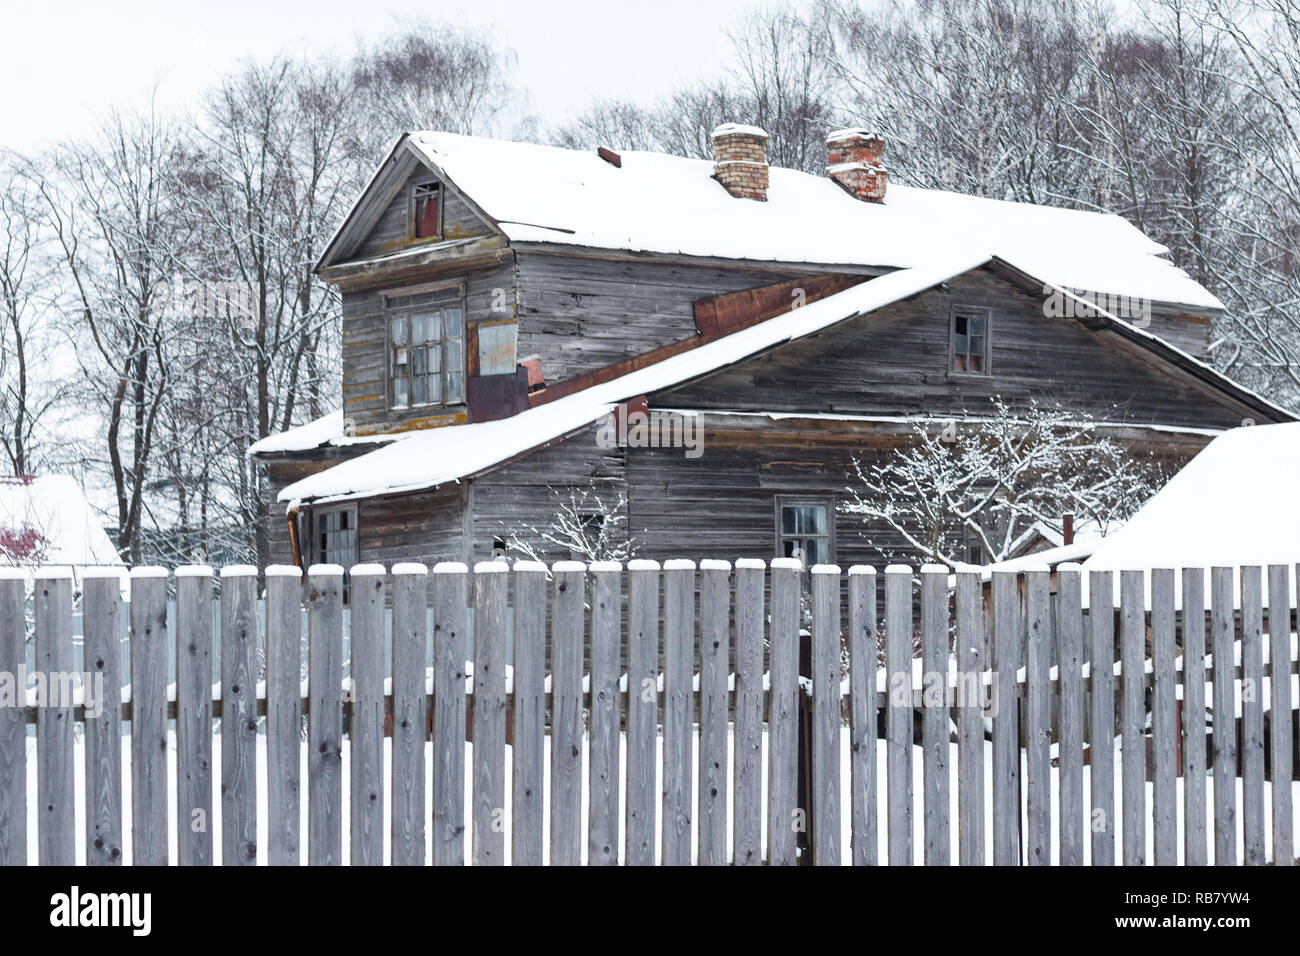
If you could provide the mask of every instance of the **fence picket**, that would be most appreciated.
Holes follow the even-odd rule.
[[[760,865],[763,855],[762,800],[763,669],[764,579],[765,564],[762,560],[741,558],[736,561],[735,605],[736,629],[736,654],[733,795],[733,862],[738,865]]]
[[[698,860],[701,865],[723,865],[727,864],[728,686],[730,644],[730,564],[724,561],[706,560],[701,562],[700,605],[700,654],[701,660],[699,718],[698,797]]]
[[[1089,736],[1091,865],[1113,866],[1115,861],[1114,778],[1115,704],[1114,695],[1114,606],[1113,575],[1112,571],[1092,571],[1089,575],[1089,665],[1090,711]]]
[[[886,568],[885,585],[886,643],[886,747],[888,859],[890,865],[909,865],[913,863],[912,789],[913,785],[912,755],[914,713],[912,579],[912,569],[905,565],[891,565]]]
[[[12,691],[16,698],[0,709],[0,866],[27,865],[27,746],[24,690],[15,686]],[[0,567],[0,672],[17,675],[25,663],[26,623],[26,575],[20,570]],[[114,842],[106,835],[106,844]],[[99,792],[88,787],[88,793]],[[105,674],[105,687],[110,686]]]
[[[992,791],[993,826],[993,865],[1018,865],[1020,861],[1019,830],[1019,793],[1018,698],[1016,685],[1021,629],[1017,576],[1014,572],[994,571],[992,575],[994,626],[993,661],[996,708],[993,720],[993,756]]]
[[[545,831],[543,813],[544,749],[546,703],[545,684],[546,649],[545,614],[516,614],[514,627],[512,802],[512,864],[538,866],[544,862]],[[547,566],[541,562],[519,561],[514,564],[516,607],[544,607],[547,599]]]
[[[840,567],[833,565],[817,565],[812,570],[812,597],[813,619],[812,652],[813,705],[811,732],[812,736],[812,862],[817,865],[840,865],[841,841],[840,776],[841,683],[840,634]]]
[[[1290,866],[1294,864],[1292,781],[1293,768],[1292,745],[1293,741],[1291,688],[1289,570],[1288,565],[1271,565],[1268,570],[1270,707],[1271,715],[1270,737],[1273,859],[1277,866]],[[1300,586],[1300,572],[1296,583]]]
[[[949,818],[950,810],[949,733],[950,717],[947,696],[949,676],[949,622],[948,567],[941,565],[927,565],[921,570],[921,605],[923,653],[922,709],[923,767],[924,861],[926,865],[949,865],[951,856]]]
[[[1177,766],[1175,736],[1177,732],[1175,674],[1175,578],[1173,569],[1152,569],[1151,574],[1151,619],[1153,686],[1152,701],[1153,793],[1154,863],[1158,866],[1176,866],[1178,845],[1176,793]]]
[[[1242,693],[1241,772],[1243,783],[1242,815],[1244,860],[1247,865],[1261,865],[1265,864],[1264,764],[1262,628],[1262,574],[1259,565],[1240,568]]]
[[[1027,861],[1029,865],[1049,865],[1051,861],[1051,795],[1050,756],[1051,734],[1051,687],[1050,676],[1051,632],[1049,584],[1049,570],[1044,566],[1026,570],[1027,607],[1026,657],[1027,735],[1024,745],[1026,751]]]
[[[383,864],[384,842],[383,758],[384,720],[385,569],[381,564],[354,565],[350,574],[350,718],[348,722],[350,810],[350,861],[353,866],[374,866]]]
[[[274,565],[266,568],[266,730],[268,809],[268,859],[272,866],[297,865],[301,862],[301,741],[303,712],[301,699],[303,582],[301,569],[295,566]]]
[[[675,559],[664,562],[664,630],[663,773],[662,864],[667,865],[686,865],[691,862],[692,772],[692,752],[691,741],[693,705],[692,681],[694,654],[694,594],[695,562],[683,559]]]
[[[83,572],[83,642],[85,670],[103,681],[97,702],[98,717],[87,716],[85,727],[86,865],[120,865],[124,862],[122,847],[121,710],[120,637],[122,574],[120,569],[87,569]],[[5,740],[0,732],[0,774],[4,769]],[[210,709],[211,687],[209,670],[204,690]],[[207,724],[209,769],[211,751],[211,722]],[[211,779],[209,770],[207,795],[209,812],[211,807]],[[2,809],[0,811],[0,844],[3,843]],[[4,598],[0,596],[0,622],[3,618]],[[0,651],[0,669],[5,668],[4,654]],[[3,849],[0,845],[0,863],[3,864]],[[211,839],[208,835],[209,859]]]
[[[221,774],[222,810],[222,861],[224,865],[255,865],[257,854],[257,782],[256,759],[257,722],[256,666],[258,629],[257,618],[257,568],[235,566],[222,569],[221,620],[221,673],[222,719]]]
[[[1237,760],[1235,719],[1233,569],[1229,567],[1212,567],[1211,572],[1211,627],[1213,662],[1212,714],[1214,795],[1215,865],[1236,865],[1236,789],[1235,780]]]
[[[428,637],[426,607],[428,588],[428,568],[421,563],[398,563],[392,569],[392,659],[391,862],[398,866],[419,866],[426,861],[425,824],[425,744],[427,737],[427,711],[426,682],[428,670]]]
[[[575,560],[553,564],[552,644],[552,714],[550,824],[550,864],[555,865],[577,865],[581,863],[582,838],[581,834],[583,670],[584,610],[586,565]]]
[[[504,762],[505,758],[505,658],[508,567],[502,560],[476,563],[474,570],[475,609],[474,644],[473,764],[472,787],[471,851],[474,865],[503,865],[505,861],[503,820],[505,812]]]
[[[432,857],[434,866],[464,864],[466,828],[464,798],[466,734],[466,710],[465,633],[468,611],[468,568],[459,562],[440,562],[433,568],[435,615],[433,628],[434,688],[432,807]]]
[[[771,561],[771,619],[769,635],[770,687],[768,730],[769,771],[768,777],[768,865],[792,865],[796,863],[796,832],[806,808],[797,808],[798,666],[802,563],[797,559],[779,558]]]
[[[167,817],[167,624],[166,605],[167,573],[163,568],[143,567],[131,571],[130,614],[131,631],[130,658],[131,679],[132,863],[138,865],[166,865],[168,860]],[[47,806],[46,798],[41,796],[41,806]]]
[[[310,700],[308,726],[308,856],[310,865],[342,865],[342,741],[343,725],[341,684],[343,675],[342,642],[342,612],[343,568],[337,565],[322,564],[309,567],[307,594],[309,646],[308,680]]]
[[[73,652],[71,627],[72,581],[70,568],[48,568],[38,572],[35,581],[35,667],[45,678],[38,702],[36,730],[38,831],[38,857],[40,865],[74,865],[74,713],[71,697],[72,690]],[[162,772],[158,774],[163,794],[158,804],[163,814],[160,864],[166,864],[166,782]],[[165,748],[153,752],[165,773]],[[158,734],[165,744],[165,710]],[[160,685],[157,699],[165,706],[165,692]],[[165,645],[162,675],[165,686]],[[165,602],[165,578],[161,592]]]
[[[1121,669],[1122,691],[1121,745],[1122,765],[1122,827],[1123,863],[1127,866],[1139,866],[1145,864],[1146,844],[1146,818],[1145,667],[1145,621],[1144,574],[1140,571],[1123,570],[1121,574]]]
[[[178,860],[181,865],[213,865],[214,843],[212,833],[213,787],[212,663],[213,641],[212,588],[213,569],[205,566],[189,566],[176,569],[176,672],[177,826]],[[117,634],[114,628],[110,657],[117,658]]]
[[[1082,674],[1083,631],[1082,626],[1082,578],[1080,565],[1067,563],[1058,566],[1058,680],[1060,707],[1059,732],[1059,804],[1058,835],[1060,863],[1065,866],[1081,866],[1084,861],[1082,769],[1084,720]]]
[[[590,741],[588,774],[589,790],[588,862],[593,865],[613,865],[618,863],[620,751],[620,693],[621,563],[608,561],[591,563],[592,584]],[[540,742],[541,724],[536,731]],[[520,742],[516,735],[516,754]]]
[[[1184,802],[1184,866],[1205,866],[1208,862],[1207,839],[1205,685],[1206,625],[1205,614],[1205,571],[1200,568],[1187,568],[1182,570],[1183,678],[1182,739]]]
[[[659,562],[646,560],[628,561],[629,587],[628,690],[625,861],[628,865],[653,865],[655,861],[657,702],[657,680],[659,649]]]
[[[958,813],[959,863],[964,866],[983,865],[985,860],[984,803],[984,726],[983,687],[985,633],[981,576],[979,572],[961,571],[956,574],[956,636],[958,680],[958,706]]]

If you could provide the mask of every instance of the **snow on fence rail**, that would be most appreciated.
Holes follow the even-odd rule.
[[[1181,611],[1175,614],[1175,571],[1151,571],[1149,617],[1143,571],[1122,571],[1116,608],[1110,571],[995,572],[987,593],[978,573],[921,568],[891,566],[884,574],[882,621],[877,573],[781,560],[724,562],[534,563],[435,566],[353,567],[347,608],[342,567],[266,568],[264,613],[258,612],[258,569],[232,566],[221,571],[220,622],[213,634],[213,570],[183,567],[174,573],[175,696],[167,691],[168,573],[145,567],[131,572],[129,697],[24,699],[25,621],[28,580],[0,575],[0,680],[10,675],[9,706],[0,707],[0,865],[29,861],[29,791],[40,864],[123,864],[179,862],[298,864],[324,863],[427,863],[917,863],[958,864],[1209,863],[1253,863],[1293,863],[1294,642],[1288,566],[1259,567],[1211,569],[1207,620],[1203,571],[1184,570]],[[34,576],[35,663],[50,689],[73,667],[71,575],[49,568]],[[117,689],[119,580],[88,575],[83,595],[85,669]],[[474,610],[473,671],[465,666],[463,627]],[[800,639],[809,615],[810,673],[800,677]],[[350,679],[343,682],[344,617],[351,615]],[[308,636],[307,681],[300,683],[303,606]],[[391,605],[391,662],[385,662],[385,608]],[[219,686],[210,684],[214,636],[221,666]],[[513,583],[513,660],[505,654]],[[886,667],[878,668],[877,633],[884,633]],[[432,671],[426,625],[432,592]]]

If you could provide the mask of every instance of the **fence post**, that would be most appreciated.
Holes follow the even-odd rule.
[[[1268,572],[1269,597],[1271,746],[1272,810],[1274,863],[1279,866],[1294,865],[1292,782],[1293,767],[1292,750],[1292,711],[1290,671],[1290,603],[1288,589],[1289,568],[1285,565],[1271,565]],[[1300,597],[1300,572],[1297,576],[1298,593]]]
[[[268,811],[268,853],[271,866],[301,864],[300,837],[301,778],[300,761],[302,718],[301,690],[302,650],[301,622],[303,599],[302,570],[295,566],[273,565],[266,568],[266,724]]]
[[[1114,604],[1113,573],[1109,571],[1092,571],[1089,576],[1090,678],[1091,706],[1089,759],[1090,763],[1090,828],[1092,835],[1092,865],[1114,866],[1114,750],[1115,728],[1114,679]]]
[[[74,865],[74,773],[72,683],[73,657],[71,627],[72,578],[69,568],[42,568],[35,573],[35,668],[45,678],[38,702],[36,731],[38,824],[38,857],[40,865]],[[161,807],[165,815],[166,793],[164,778]],[[164,831],[162,864],[166,863],[166,840]],[[165,694],[160,698],[165,708]]]
[[[392,864],[396,866],[417,866],[425,863],[425,744],[427,737],[426,681],[428,664],[427,629],[428,568],[421,563],[399,563],[392,567],[392,709],[391,818]]]
[[[132,862],[136,865],[166,865],[168,861],[167,819],[168,792],[167,783],[167,636],[166,625],[167,571],[158,567],[141,567],[131,570],[131,634],[130,653],[131,675],[132,801]]]
[[[694,645],[695,562],[690,560],[675,559],[664,562],[664,649],[662,863],[666,865],[690,865],[692,788],[691,736],[694,698],[692,684]]]
[[[647,560],[628,561],[629,579],[628,708],[627,728],[626,841],[625,861],[630,865],[653,865],[655,861],[657,698],[656,680],[659,656],[659,562]]]
[[[906,565],[891,565],[886,568],[887,757],[888,813],[888,856],[890,865],[913,865],[912,839],[912,766],[914,687],[912,667],[913,655],[912,570]]]
[[[589,765],[589,808],[588,862],[593,865],[613,865],[618,863],[620,744],[620,702],[621,564],[616,561],[592,562],[591,686]],[[520,637],[516,628],[516,649]],[[516,753],[520,744],[516,735]]]
[[[1243,796],[1242,811],[1244,862],[1247,866],[1265,864],[1264,767],[1262,628],[1262,574],[1260,566],[1245,566],[1240,569],[1242,693],[1241,771]]]
[[[764,697],[763,680],[764,572],[767,564],[760,559],[740,558],[735,562],[736,669],[733,792],[733,860],[736,865],[759,865],[762,861],[762,741]]]
[[[1233,568],[1226,567],[1211,567],[1211,621],[1213,674],[1212,699],[1215,852],[1214,857],[1215,866],[1236,865],[1236,779],[1237,763],[1235,717],[1234,615]]]
[[[581,835],[583,671],[584,615],[586,565],[579,561],[560,561],[553,564],[552,642],[552,714],[550,820],[550,864],[555,865],[577,865],[581,863],[582,842]]]
[[[342,706],[341,685],[343,673],[342,648],[342,610],[343,568],[337,565],[320,564],[309,567],[307,592],[309,644],[308,653],[309,666],[308,837],[308,856],[310,865],[342,865]]]
[[[433,568],[435,615],[433,628],[434,692],[432,806],[433,848],[432,857],[434,866],[464,864],[465,809],[464,803],[466,721],[465,629],[467,625],[468,570],[465,564],[457,562],[439,562]]]
[[[1176,720],[1175,662],[1175,578],[1173,569],[1151,569],[1151,616],[1153,691],[1152,696],[1153,796],[1154,862],[1157,866],[1177,866],[1177,821],[1176,790],[1177,768],[1175,736],[1178,732]]]
[[[473,741],[472,816],[472,858],[475,865],[503,865],[505,844],[503,830],[505,807],[504,760],[505,754],[505,657],[508,565],[502,561],[477,562],[474,569],[475,596]]]
[[[959,697],[958,793],[959,805],[959,861],[962,866],[984,865],[985,860],[984,808],[986,796],[984,786],[984,728],[985,710],[983,678],[985,668],[984,651],[986,634],[981,574],[976,571],[959,571],[956,576],[956,639],[958,659],[958,689],[965,697]]]
[[[350,748],[350,861],[353,866],[374,866],[383,864],[384,821],[383,815],[384,666],[385,568],[378,564],[354,565],[350,575],[350,668],[351,704],[348,728]]]
[[[949,816],[950,812],[949,730],[950,714],[948,703],[949,659],[949,622],[948,567],[936,564],[923,566],[921,570],[921,598],[923,675],[922,684],[923,785],[924,791],[923,805],[925,842],[924,861],[926,865],[949,865],[951,861]]]
[[[1027,865],[1051,865],[1050,700],[1051,696],[1050,667],[1051,628],[1050,623],[1049,572],[1045,565],[1025,569],[1027,595],[1026,672],[1026,711],[1027,733],[1025,742],[1027,786],[1026,810],[1028,851],[1026,857]]]
[[[544,562],[518,561],[514,565],[515,588],[514,625],[512,804],[512,861],[514,865],[539,866],[543,863],[545,832],[543,813],[544,753],[546,701],[545,685],[547,582],[548,570]]]
[[[19,866],[27,864],[27,787],[25,688],[14,683],[12,700],[0,700],[8,706],[0,706],[0,866]],[[26,633],[26,571],[0,567],[0,671],[16,675],[24,669]]]
[[[768,777],[768,861],[770,865],[792,865],[796,863],[796,829],[799,824],[797,812],[806,814],[806,808],[797,808],[797,779],[798,664],[801,561],[791,558],[776,558],[771,563],[772,612],[769,636],[770,694],[768,717],[769,772]]]
[[[1058,637],[1058,667],[1060,700],[1059,769],[1059,811],[1058,834],[1061,866],[1081,866],[1084,861],[1082,769],[1084,714],[1082,680],[1082,577],[1080,565],[1066,563],[1057,567],[1059,616]]]
[[[213,569],[205,566],[187,566],[175,569],[176,617],[175,626],[176,666],[177,822],[178,860],[181,866],[211,866],[214,860],[212,778],[213,755],[212,696],[213,610]],[[116,658],[117,628],[113,626],[112,655]]]
[[[725,865],[727,861],[728,687],[730,632],[730,563],[707,559],[700,562],[701,576],[699,747],[698,813],[699,861],[701,865]]]
[[[1205,656],[1206,652],[1205,591],[1205,571],[1201,568],[1184,568],[1182,573],[1183,669],[1183,699],[1182,722],[1184,806],[1184,866],[1205,866],[1208,861],[1206,820]]]
[[[816,565],[812,570],[813,633],[812,639],[813,708],[811,725],[812,781],[812,859],[815,864],[838,866],[841,861],[840,762],[841,714],[841,679],[840,568],[835,565]]]
[[[993,722],[992,816],[994,865],[1019,865],[1019,790],[1018,697],[1017,676],[1021,627],[1016,572],[995,570],[992,574],[995,623],[993,657],[996,704]]]

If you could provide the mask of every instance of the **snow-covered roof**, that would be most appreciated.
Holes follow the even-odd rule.
[[[35,477],[0,477],[0,564],[21,566],[64,565],[79,567],[124,564],[113,544],[76,481],[69,476],[50,475]]]
[[[646,152],[621,152],[621,168],[606,162],[593,150],[585,151],[436,132],[412,132],[404,141],[487,214],[512,242],[562,244],[609,249],[778,262],[912,268],[956,255],[998,255],[1046,281],[1070,289],[1220,310],[1223,303],[1166,258],[1168,250],[1119,216],[984,198],[890,183],[884,203],[859,202],[827,176],[770,166],[766,203],[735,199],[713,178],[713,162]],[[321,264],[330,262],[333,242]]]
[[[783,343],[801,338],[923,291],[981,265],[985,258],[964,256],[925,267],[896,271],[607,382],[498,421],[442,427],[400,434],[387,446],[307,477],[281,490],[280,501],[331,501],[428,489],[467,477],[584,428],[611,412],[621,400],[673,387]]]
[[[391,442],[393,435],[383,435],[350,436],[346,434],[342,410],[337,410],[303,425],[263,438],[248,448],[248,455],[276,454],[316,450],[322,448]]]
[[[1132,517],[1123,528],[1105,537],[1083,565],[1084,570],[1143,570],[1186,567],[1294,565],[1300,561],[1300,498],[1295,494],[1300,481],[1300,422],[1233,428],[1210,442]],[[1234,592],[1239,592],[1239,575],[1234,574]],[[1291,601],[1295,601],[1295,585],[1288,588]],[[1177,574],[1176,589],[1181,593],[1181,574]],[[1205,600],[1209,600],[1209,578],[1207,573]]]

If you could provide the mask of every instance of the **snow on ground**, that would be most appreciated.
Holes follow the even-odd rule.
[[[850,813],[849,729],[844,727],[840,739],[841,821],[842,862],[851,861],[848,821]],[[888,815],[885,740],[877,744],[878,860],[887,861]],[[920,863],[924,839],[922,747],[912,747],[914,850],[916,862]],[[267,865],[266,838],[268,827],[265,736],[257,737],[259,865]],[[79,737],[75,744],[76,860],[84,861],[84,744]],[[35,739],[28,738],[28,775],[29,863],[37,863],[36,814]],[[176,863],[176,738],[171,734],[168,751],[170,862]],[[992,863],[992,743],[984,743],[985,840],[986,862]],[[956,784],[957,746],[949,745],[950,791],[949,819],[952,861],[958,860],[958,796]],[[122,766],[125,818],[123,829],[123,860],[131,860],[130,805],[130,739],[124,737]],[[342,758],[343,801],[341,823],[345,861],[348,855],[350,805],[349,746],[345,739]],[[1116,860],[1121,858],[1119,812],[1122,807],[1122,751],[1117,741],[1115,751]],[[1059,863],[1059,848],[1056,843],[1059,814],[1058,769],[1051,768],[1053,863]],[[214,785],[212,830],[216,863],[221,863],[220,819],[221,815],[219,779]],[[302,750],[302,861],[306,862],[307,805],[306,746]],[[1212,777],[1206,776],[1207,839],[1213,861],[1214,788]],[[510,747],[506,748],[505,846],[511,845]],[[1152,784],[1146,784],[1147,862],[1154,863],[1154,835],[1151,822]],[[1241,778],[1236,779],[1238,863],[1244,861]],[[1183,778],[1177,780],[1178,860],[1183,863]],[[587,747],[584,739],[582,805],[584,825],[582,860],[587,861],[585,822],[587,818]],[[472,807],[471,791],[473,744],[465,743],[466,776],[465,807]],[[1265,784],[1266,849],[1271,860],[1271,785]],[[544,759],[545,775],[543,821],[549,820],[549,741],[546,737]],[[384,777],[385,834],[391,826],[391,778]],[[1294,823],[1300,829],[1300,782],[1292,782]],[[1082,768],[1085,814],[1091,806],[1089,766]],[[620,778],[620,862],[623,858],[624,780]],[[426,745],[426,800],[431,792],[432,744]],[[221,736],[215,736],[213,764],[219,777]],[[767,735],[763,734],[763,787],[767,787]],[[1091,863],[1091,835],[1084,826],[1085,863]],[[662,820],[656,819],[656,860],[660,857]],[[426,863],[431,860],[432,835],[426,821]],[[620,740],[620,769],[626,770],[626,738]],[[466,826],[465,859],[471,860],[470,827]],[[390,739],[384,738],[385,768],[390,766]],[[543,834],[544,858],[549,861],[549,830]],[[728,788],[728,827],[732,818],[733,792]],[[693,780],[692,807],[696,807],[698,780]],[[662,738],[658,739],[656,760],[662,761]],[[698,766],[694,737],[691,767]],[[385,839],[385,863],[390,861],[391,848]],[[763,798],[763,827],[767,827],[766,802]],[[697,838],[697,822],[692,820],[692,841]],[[1026,778],[1022,752],[1022,789]],[[733,738],[729,732],[729,762]]]

